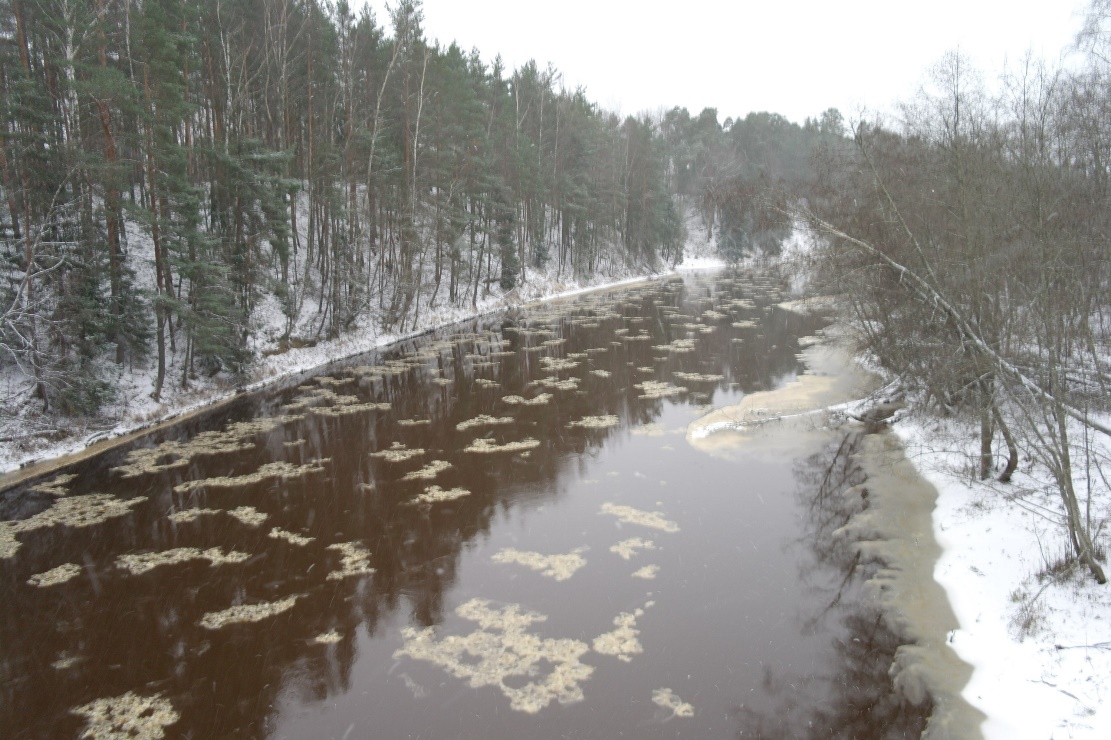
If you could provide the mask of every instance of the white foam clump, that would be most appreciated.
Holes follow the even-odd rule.
[[[254,436],[267,433],[285,424],[303,419],[303,415],[284,415],[233,423],[222,431],[208,431],[199,433],[187,441],[167,440],[154,447],[134,449],[129,452],[124,464],[111,469],[126,478],[187,467],[195,457],[241,452],[255,448]]]
[[[540,442],[532,438],[526,438],[522,440],[498,445],[488,438],[477,438],[468,447],[464,448],[465,452],[489,454],[489,453],[508,452],[513,452],[533,449],[540,446]]]
[[[199,559],[208,560],[211,567],[223,564],[243,562],[250,558],[249,554],[232,550],[225,554],[220,547],[214,547],[203,551],[194,547],[183,547],[169,550],[149,553],[127,554],[119,556],[116,561],[117,567],[127,570],[133,575],[139,575],[159,567]]]
[[[296,546],[305,546],[312,542],[315,538],[301,535],[287,531],[281,528],[275,527],[268,533],[268,537],[274,539],[283,539]]]
[[[316,636],[313,641],[318,644],[334,644],[340,642],[344,637],[334,629],[324,633],[322,633]]]
[[[200,622],[201,626],[212,630],[221,628],[229,624],[242,623],[253,623],[284,612],[292,608],[300,596],[295,595],[275,602],[261,602],[257,604],[233,606],[221,611],[206,613]]]
[[[418,448],[408,448],[400,442],[393,442],[389,449],[377,451],[369,454],[371,457],[382,458],[389,462],[401,462],[425,454],[425,450]]]
[[[586,565],[586,560],[580,554],[581,550],[577,550],[564,554],[546,555],[536,552],[518,550],[514,548],[504,548],[490,558],[495,562],[505,564],[516,563],[558,581],[568,580],[577,571]]]
[[[498,609],[485,599],[474,598],[456,608],[456,615],[480,624],[478,629],[468,635],[451,635],[437,641],[434,628],[418,629],[410,627],[403,628],[404,646],[393,654],[394,658],[408,657],[437,664],[453,676],[467,680],[472,689],[489,686],[499,689],[510,701],[512,710],[533,714],[554,702],[568,704],[584,700],[581,684],[592,675],[594,668],[580,660],[591,648],[580,640],[543,638],[526,630],[534,623],[546,621],[547,616],[533,612],[522,612],[520,605],[510,604]],[[542,665],[550,669],[545,675],[540,675]],[[514,679],[511,686],[506,680]]]
[[[671,533],[679,531],[678,525],[666,519],[658,512],[647,512],[623,505],[619,505],[607,502],[601,506],[601,513],[609,514],[615,516],[624,523],[644,526]]]
[[[410,480],[430,480],[434,478],[442,471],[452,467],[452,465],[446,461],[440,460],[434,460],[418,470],[410,472],[403,476],[401,480],[405,481]]]
[[[614,415],[601,415],[599,416],[588,416],[576,421],[573,421],[567,424],[568,428],[590,428],[594,429],[607,428],[617,426],[620,422],[619,418]]]
[[[425,492],[419,495],[414,499],[413,503],[418,504],[430,504],[440,502],[450,501],[470,495],[470,491],[464,488],[459,487],[446,490],[434,485],[425,489]]]
[[[653,349],[664,351],[674,354],[682,354],[693,353],[696,349],[696,344],[694,339],[677,339],[666,345],[654,345]]]
[[[120,696],[98,699],[87,704],[71,708],[69,713],[86,717],[87,723],[79,737],[97,740],[115,740],[121,738],[136,738],[144,740],[154,740],[164,737],[164,727],[175,723],[181,718],[170,701],[159,694],[151,696],[141,696],[130,691]]]
[[[629,560],[635,555],[638,550],[649,550],[656,549],[654,542],[650,540],[646,540],[638,537],[625,539],[610,547],[609,550],[617,554],[625,560]]]
[[[605,378],[611,377],[612,374],[609,371],[602,369],[589,370],[590,374],[594,375],[598,377]]]
[[[457,431],[464,431],[469,428],[481,426],[499,425],[510,424],[515,420],[511,417],[495,417],[483,414],[456,424]]]
[[[174,492],[185,493],[197,488],[234,488],[243,487],[271,479],[278,479],[285,480],[324,471],[322,464],[331,461],[326,458],[301,465],[297,465],[284,461],[278,461],[264,464],[255,472],[238,476],[223,476],[187,481],[174,487]]]
[[[251,506],[241,506],[227,511],[228,515],[236,519],[246,526],[253,527],[258,527],[268,518],[267,514],[259,511]]]
[[[638,638],[639,632],[636,628],[636,619],[643,615],[643,610],[638,608],[633,613],[623,612],[612,621],[616,628],[593,639],[593,650],[601,654],[613,656],[624,662],[631,662],[633,655],[643,653],[643,647]]]
[[[37,484],[30,488],[31,491],[42,493],[55,496],[63,496],[68,495],[68,485],[79,476],[75,474],[62,474],[56,476],[49,481]]]
[[[664,687],[653,691],[652,701],[659,706],[672,711],[672,716],[687,718],[692,717],[694,713],[694,709],[692,705],[681,700],[670,688]]]
[[[710,374],[690,373],[677,371],[673,373],[674,377],[680,380],[691,382],[714,382],[724,380],[724,375],[718,374]]]
[[[632,574],[633,577],[649,580],[655,579],[660,569],[658,565],[648,565],[639,569]]]
[[[182,510],[169,515],[168,519],[175,523],[189,523],[195,521],[202,516],[214,515],[219,513],[223,510],[211,508],[194,508]]]
[[[76,564],[70,563],[65,563],[42,573],[33,574],[26,582],[30,585],[38,587],[47,587],[64,583],[80,575],[82,568]]]
[[[540,359],[541,367],[546,371],[551,372],[555,372],[572,369],[579,366],[579,362],[569,359],[561,359],[545,356]]]
[[[341,569],[328,573],[327,580],[340,580],[352,576],[375,574],[375,569],[369,566],[370,552],[356,543],[353,542],[330,544],[326,549],[340,552],[342,554]]]
[[[514,395],[506,396],[502,398],[502,402],[513,405],[524,405],[531,406],[547,404],[553,396],[547,393],[541,393],[531,399],[526,399],[520,396]]]
[[[94,493],[86,495],[60,498],[49,508],[26,519],[5,521],[0,522],[0,559],[12,558],[22,545],[16,538],[17,534],[60,525],[78,528],[95,525],[130,513],[131,508],[147,500],[142,496],[126,500],[118,499],[107,494]]]
[[[635,384],[634,387],[641,390],[640,398],[656,399],[678,395],[687,391],[687,387],[677,386],[661,381],[646,381],[643,383]]]
[[[578,388],[579,382],[579,378],[573,377],[561,381],[557,376],[549,376],[533,381],[533,384],[557,390],[574,390]]]

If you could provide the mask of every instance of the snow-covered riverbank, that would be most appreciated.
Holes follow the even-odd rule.
[[[1010,484],[975,481],[970,473],[978,459],[978,439],[967,429],[913,413],[893,425],[915,466],[940,492],[933,516],[934,535],[943,549],[933,575],[945,589],[961,627],[949,635],[948,644],[975,670],[962,696],[988,716],[982,729],[987,740],[1111,737],[1111,585],[1098,585],[1084,568],[1064,564],[1068,550],[1061,503],[1045,473],[1025,459]],[[1111,513],[1111,500],[1096,472],[1089,509],[1094,522],[1105,522]],[[1096,525],[1097,545],[1107,546],[1107,530]],[[1082,479],[1077,491],[1088,490]],[[1111,452],[1105,443],[1100,453]]]
[[[116,380],[116,399],[98,419],[46,418],[29,403],[17,414],[0,423],[0,474],[80,452],[90,446],[169,421],[236,395],[241,390],[251,391],[316,367],[371,351],[443,326],[532,302],[567,297],[592,290],[607,289],[675,273],[637,273],[631,270],[617,276],[595,275],[593,280],[579,280],[550,273],[532,272],[528,281],[509,293],[496,292],[478,301],[474,308],[425,307],[416,328],[404,333],[382,333],[369,326],[341,336],[282,351],[276,351],[282,318],[278,310],[262,312],[254,348],[259,356],[246,383],[236,387],[220,381],[193,381],[187,390],[174,383],[166,382],[160,402],[151,398],[155,377],[154,368],[122,370]],[[720,268],[725,263],[697,248],[676,270]],[[28,434],[25,430],[45,425],[45,433]]]

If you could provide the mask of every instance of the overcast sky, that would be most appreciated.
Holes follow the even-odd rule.
[[[568,88],[584,86],[590,100],[627,115],[681,104],[695,114],[705,107],[717,107],[720,120],[762,110],[777,112],[797,122],[835,106],[850,119],[863,108],[888,111],[893,102],[913,96],[928,69],[948,50],[959,48],[991,79],[1028,50],[1056,62],[1079,29],[1086,0],[798,0],[681,0],[662,6],[647,0],[549,0],[424,0],[425,35],[446,45],[454,39],[466,51],[476,47],[488,64],[499,52],[510,70],[534,58],[542,68],[552,62]],[[385,0],[369,0],[380,25],[390,26]]]

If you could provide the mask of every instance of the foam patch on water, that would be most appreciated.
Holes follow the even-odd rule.
[[[297,465],[284,461],[271,462],[263,465],[255,472],[239,476],[223,476],[187,481],[174,487],[174,492],[185,493],[198,488],[237,488],[255,484],[266,480],[275,479],[286,480],[324,471],[323,463],[330,462],[330,458],[326,458],[301,465]]]
[[[340,642],[344,637],[334,629],[318,635],[313,639],[313,643],[322,644],[334,644]]]
[[[375,573],[375,569],[369,566],[371,553],[355,542],[330,544],[326,549],[339,552],[342,554],[341,569],[328,573],[327,580],[340,580],[352,576],[369,575]]]
[[[470,428],[484,426],[510,424],[515,420],[511,417],[495,417],[483,414],[456,424],[457,431],[464,431]]]
[[[605,633],[593,639],[593,650],[598,653],[615,657],[624,662],[631,662],[633,655],[643,653],[643,647],[638,638],[640,632],[636,628],[636,620],[645,613],[639,608],[632,613],[626,612],[621,613],[612,621],[616,628],[609,632]]]
[[[643,391],[639,398],[656,399],[674,396],[687,392],[687,387],[678,386],[662,381],[645,381],[645,383],[635,384],[634,387]]]
[[[647,580],[651,580],[655,579],[659,572],[660,568],[658,565],[647,565],[632,573],[632,577],[639,578]]]
[[[677,717],[686,718],[693,717],[694,709],[692,705],[681,700],[670,688],[664,687],[653,691],[652,702],[665,709],[671,710],[673,717]]]
[[[689,373],[676,371],[673,374],[676,379],[691,382],[714,382],[724,380],[724,375],[716,374],[709,374]]]
[[[574,390],[578,388],[579,380],[576,376],[562,380],[555,376],[548,376],[532,382],[530,385],[537,385],[558,390]]]
[[[533,714],[554,702],[569,704],[584,700],[581,683],[590,678],[595,668],[580,661],[591,648],[580,640],[543,638],[528,631],[533,624],[546,621],[547,616],[534,612],[524,612],[517,603],[495,608],[488,600],[475,598],[456,608],[456,615],[479,624],[479,629],[466,635],[451,635],[437,641],[434,628],[419,629],[408,627],[402,629],[405,645],[392,655],[396,660],[405,657],[432,662],[454,676],[467,681],[472,688],[490,686],[498,689],[509,699],[512,710]],[[549,671],[542,676],[543,667]]]
[[[522,440],[499,445],[488,438],[477,438],[468,447],[464,448],[464,452],[487,454],[503,452],[516,452],[533,449],[540,446],[540,442],[532,438],[526,438]]]
[[[410,472],[403,476],[401,480],[429,480],[433,479],[441,472],[453,466],[449,462],[441,460],[434,460],[420,469]]]
[[[369,454],[370,456],[383,459],[389,462],[401,462],[425,454],[425,450],[418,448],[408,448],[403,444],[399,442],[393,442],[389,449],[377,451]]]
[[[569,579],[577,571],[586,565],[586,560],[581,556],[582,548],[565,554],[545,555],[537,552],[523,551],[512,548],[504,548],[490,558],[495,562],[505,564],[518,564],[560,582]]]
[[[225,554],[220,547],[215,547],[204,550],[192,547],[183,547],[159,552],[120,555],[116,560],[116,566],[122,569],[127,570],[133,575],[140,575],[161,566],[170,565],[188,561],[201,559],[209,561],[210,566],[243,562],[250,558],[249,554],[232,550]]]
[[[151,696],[141,696],[130,691],[120,696],[98,699],[87,704],[70,709],[71,714],[83,716],[87,723],[79,737],[97,740],[115,740],[123,738],[138,738],[142,740],[154,740],[165,737],[164,728],[179,721],[180,717],[170,701],[159,694]]]
[[[459,487],[447,490],[442,489],[438,486],[434,485],[425,489],[425,492],[419,495],[414,499],[413,503],[418,504],[429,504],[454,500],[470,495],[470,491],[464,488]]]
[[[619,425],[620,421],[618,417],[614,415],[602,415],[600,416],[588,416],[576,421],[573,421],[567,424],[567,428],[583,428],[598,429],[614,427]]]
[[[431,424],[431,419],[403,419],[397,421],[399,426],[408,427],[412,427]]]
[[[268,515],[250,506],[241,506],[227,511],[228,515],[236,519],[246,526],[253,527],[257,527],[264,523]]]
[[[590,374],[594,375],[598,377],[605,378],[611,377],[612,374],[608,371],[601,369],[590,370]]]
[[[221,628],[229,624],[250,623],[258,622],[289,610],[294,606],[299,597],[295,595],[275,602],[261,602],[257,604],[233,606],[221,611],[206,613],[200,622],[200,626],[213,630]]]
[[[137,477],[143,474],[161,472],[186,467],[196,457],[239,452],[254,449],[256,435],[271,431],[287,423],[304,419],[303,415],[283,415],[233,423],[224,430],[203,432],[186,441],[168,440],[154,447],[131,450],[125,459],[125,463],[112,469],[125,478]]]
[[[569,359],[559,359],[545,356],[540,359],[540,363],[543,370],[547,372],[555,372],[572,369],[579,366],[580,362]]]
[[[657,549],[653,541],[644,539],[637,537],[625,539],[610,547],[609,550],[617,554],[625,560],[629,560],[640,550],[652,550]]]
[[[274,539],[281,539],[286,541],[295,546],[305,546],[316,539],[312,537],[308,537],[291,532],[275,527],[268,533],[268,537]]]
[[[693,353],[696,349],[696,343],[694,339],[687,339],[677,339],[666,345],[654,345],[653,349],[662,351],[666,351],[672,354],[684,354]]]
[[[615,516],[623,523],[643,526],[671,533],[679,532],[679,526],[675,523],[664,518],[660,512],[647,512],[623,505],[619,505],[607,502],[602,505],[601,513]]]
[[[67,582],[78,576],[82,571],[81,567],[72,563],[66,563],[44,572],[32,575],[27,582],[30,585],[38,587],[47,587],[56,585]]]
[[[75,474],[62,474],[55,477],[49,481],[40,483],[31,487],[31,491],[42,493],[55,496],[64,496],[68,494],[68,485],[79,476]]]
[[[531,399],[526,399],[520,396],[514,395],[506,396],[501,399],[503,402],[512,405],[524,405],[528,406],[545,405],[549,403],[553,396],[547,393],[541,393]]]
[[[222,509],[206,508],[190,508],[169,515],[168,519],[175,523],[190,523],[195,521],[202,516],[214,515],[220,513]]]
[[[96,525],[130,513],[131,508],[147,500],[141,496],[126,500],[122,500],[106,494],[95,493],[86,495],[60,498],[49,508],[27,519],[0,522],[0,559],[12,558],[18,551],[21,544],[16,538],[17,534],[60,525],[78,528]]]

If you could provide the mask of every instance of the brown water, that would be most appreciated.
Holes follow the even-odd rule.
[[[686,426],[713,407],[732,406],[752,391],[773,389],[801,373],[799,338],[811,336],[825,321],[777,309],[783,285],[770,274],[726,273],[666,281],[525,310],[520,317],[481,319],[337,366],[288,387],[252,397],[0,495],[0,737],[71,737],[129,721],[170,737],[406,738],[721,737],[917,737],[929,707],[912,708],[892,693],[887,673],[897,642],[858,588],[868,569],[832,532],[860,507],[854,437],[824,429],[802,430],[789,443],[713,456],[686,443]]]

